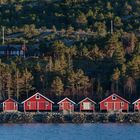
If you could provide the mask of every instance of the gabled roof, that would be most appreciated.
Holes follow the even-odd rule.
[[[131,104],[134,104],[138,102],[139,100],[140,102],[140,98],[138,99],[134,102]]]
[[[6,51],[7,49],[7,45],[0,45],[0,51]]]
[[[91,101],[92,103],[96,104],[96,102],[95,102],[89,98],[87,96],[86,98],[82,100],[77,104],[79,104],[84,101],[87,100]]]
[[[130,105],[130,102],[125,99],[114,93],[113,94],[109,96],[100,102],[99,103],[99,104],[108,99],[109,98],[114,95],[119,98],[125,102],[129,103]]]
[[[77,104],[75,102],[66,97],[67,98],[65,98],[57,103],[58,104],[59,104],[65,100],[67,100],[74,104]]]
[[[1,103],[3,103],[9,100],[13,100],[11,101],[18,103],[17,101],[11,98],[10,98],[6,99],[6,100]]]
[[[36,93],[21,103],[23,103],[27,101],[38,94],[39,95],[49,101],[54,104],[55,103],[43,95],[38,92]]]

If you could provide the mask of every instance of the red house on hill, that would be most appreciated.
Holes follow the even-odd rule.
[[[129,109],[129,105],[130,103],[128,101],[121,97],[116,94],[113,94],[103,100],[99,103],[100,105],[100,111],[128,111]]]
[[[74,106],[76,103],[71,100],[70,99],[66,97],[67,98],[65,98],[59,102],[58,101],[59,107],[59,111],[68,112],[73,112],[74,110]]]
[[[18,102],[10,98],[6,100],[2,103],[3,105],[3,111],[6,112],[13,112],[18,111]]]
[[[52,107],[54,103],[54,102],[47,98],[41,94],[37,92],[37,93],[30,97],[21,103],[25,104],[24,105],[24,111],[52,111]]]
[[[140,99],[139,99],[134,102],[133,103],[134,107],[134,111],[140,111]]]
[[[89,98],[88,97],[84,99],[78,103],[80,106],[80,111],[95,111],[95,106],[96,102],[95,102]]]

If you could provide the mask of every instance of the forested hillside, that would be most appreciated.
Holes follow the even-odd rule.
[[[4,99],[8,97],[14,97],[20,100],[29,96],[36,91],[39,91],[47,96],[58,100],[62,97],[67,96],[77,101],[86,96],[88,96],[95,99],[95,101],[99,101],[110,94],[111,92],[115,92],[129,100],[132,101],[140,96],[140,13],[140,0],[54,0],[0,0],[0,27],[5,28],[5,44],[21,44],[26,43],[27,47],[29,45],[39,44],[38,55],[37,57],[28,55],[28,48],[26,53],[26,57],[2,57],[0,65],[0,98]],[[17,37],[9,37],[12,35],[16,35],[17,33],[21,35]],[[2,37],[0,41],[2,45]]]

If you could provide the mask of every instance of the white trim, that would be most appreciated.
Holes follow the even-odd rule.
[[[54,104],[55,103],[43,95],[38,92],[36,93],[21,103],[23,104],[24,103],[33,97],[37,95],[35,94],[38,94],[42,97]]]
[[[52,110],[52,103],[51,105],[51,112]]]
[[[7,100],[12,100],[14,102],[18,103],[18,102],[11,98],[9,98],[2,102],[3,103],[9,101]]]
[[[127,111],[129,111],[129,105],[127,103]]]
[[[57,103],[58,104],[59,104],[65,100],[67,100],[74,104],[77,104],[75,102],[66,97],[65,98]]]
[[[131,104],[134,104],[140,100],[140,98],[138,99],[134,102]]]
[[[36,105],[37,105],[36,108],[39,113],[39,102],[37,100]]]
[[[17,112],[19,110],[16,109],[14,110],[4,110],[4,112]]]
[[[113,94],[109,96],[100,102],[99,103],[99,104],[103,102],[109,98],[113,95],[114,95],[119,98],[125,102],[127,102],[129,104],[131,103],[118,95],[114,93]]]
[[[26,112],[25,103],[24,104],[24,112]]]
[[[113,108],[114,106],[113,110],[115,111],[116,109],[116,103],[114,101],[114,105]],[[115,98],[116,98],[116,97],[115,96]]]
[[[5,109],[5,102],[3,102],[3,112]]]
[[[95,104],[97,103],[91,99],[87,97],[86,98],[82,100],[77,104],[81,104],[79,103],[86,101],[84,100],[88,100]]]

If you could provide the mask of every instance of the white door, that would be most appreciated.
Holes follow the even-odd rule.
[[[83,109],[85,110],[89,110],[90,108],[90,102],[84,102],[83,105]]]

